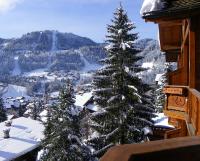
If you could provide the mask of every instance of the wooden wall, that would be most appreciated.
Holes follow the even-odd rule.
[[[196,17],[195,18],[192,22],[193,23],[196,25],[195,30],[195,51],[196,49],[195,53],[196,57],[195,55],[196,60],[195,58],[196,74],[195,72],[196,76],[196,88],[199,92],[200,90],[200,16]]]

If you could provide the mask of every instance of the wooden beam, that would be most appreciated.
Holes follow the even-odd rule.
[[[195,32],[193,27],[194,23],[191,19],[189,25],[190,26],[189,37],[189,87],[191,88],[195,88],[196,83],[195,62]]]
[[[183,52],[184,48],[184,47],[186,44],[187,40],[189,36],[189,34],[190,26],[188,25],[183,37],[183,41],[181,47],[181,52]]]
[[[176,118],[174,119],[186,120],[186,113],[185,112],[181,112],[172,110],[164,110],[164,114],[169,117]]]
[[[184,91],[184,89],[182,88],[178,88],[172,87],[174,88],[169,88],[165,87],[163,90],[163,93],[170,94],[174,94],[183,95]]]
[[[163,44],[163,36],[162,29],[161,25],[158,25],[159,31],[159,35],[160,45],[161,51],[163,47],[162,48]]]
[[[181,46],[175,45],[163,45],[162,49],[167,52],[167,51],[176,50],[181,51]]]
[[[178,20],[176,21],[167,21],[159,22],[160,25],[165,27],[178,26],[182,26],[183,25],[182,20]]]

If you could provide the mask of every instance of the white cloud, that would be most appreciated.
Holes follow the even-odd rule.
[[[0,13],[4,13],[16,7],[16,5],[23,1],[24,0],[0,0]]]

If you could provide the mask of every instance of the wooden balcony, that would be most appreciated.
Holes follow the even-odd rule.
[[[200,135],[200,117],[200,92],[194,89],[192,89],[186,86],[172,86],[169,85],[164,88],[163,92],[167,95],[166,102],[164,113],[169,117],[169,123],[174,125],[175,129],[165,131],[164,135],[164,140],[155,141],[147,142],[140,144],[136,144],[124,145],[116,146],[110,149],[99,161],[170,161],[176,161],[177,159],[181,161],[200,161]]]
[[[182,134],[179,136],[191,136],[200,135],[200,92],[194,89],[192,89],[186,86],[166,86],[163,91],[167,96],[167,98],[164,112],[169,118],[169,123],[173,125],[178,129],[182,129],[180,130]]]
[[[168,139],[164,140],[148,142],[140,144],[135,144],[116,146],[108,150],[108,152],[99,160],[102,161],[178,161],[176,160],[185,161],[199,161],[200,159],[200,137],[186,137],[182,138]]]

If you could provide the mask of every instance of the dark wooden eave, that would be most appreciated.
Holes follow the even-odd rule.
[[[144,13],[143,18],[147,21],[151,21],[155,22],[160,20],[164,21],[171,20],[182,19],[186,18],[191,17],[200,13],[200,1],[198,0],[176,0],[168,1],[170,0],[165,0],[168,5],[162,10],[155,11]]]

